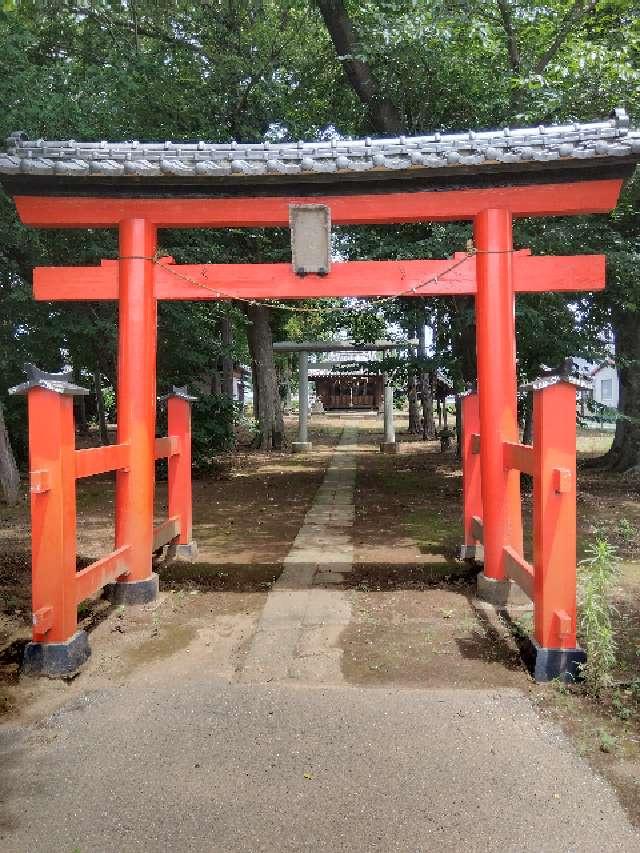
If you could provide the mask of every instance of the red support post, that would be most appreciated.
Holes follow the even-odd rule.
[[[532,640],[526,653],[536,681],[546,681],[558,678],[564,681],[574,681],[580,674],[580,666],[586,659],[586,653],[576,645],[576,408],[575,381],[559,377],[551,379],[545,378],[533,383],[534,484],[533,499],[534,568],[533,573],[534,627]]]
[[[171,439],[177,439],[178,452],[168,457],[168,518],[179,518],[180,532],[177,542],[177,556],[194,558],[196,554],[196,546],[192,538],[192,490],[191,467],[191,402],[197,399],[186,394],[186,390],[174,388],[173,392],[167,396],[168,418],[168,434]]]
[[[33,642],[64,643],[73,636],[77,627],[77,605],[75,595],[76,555],[76,495],[74,465],[75,438],[74,433],[73,397],[34,386],[28,393],[30,466],[30,493],[32,533],[32,590]]]
[[[478,435],[480,430],[478,393],[474,392],[468,392],[460,396],[462,428],[463,497],[464,544],[461,550],[461,559],[481,560],[482,549],[478,546],[474,522],[474,517],[482,520],[481,475],[480,457],[475,446],[474,435]]]
[[[157,246],[156,227],[145,219],[126,219],[120,222],[118,382],[117,395],[117,442],[130,447],[129,468],[118,471],[116,481],[116,550],[129,545],[127,560],[129,573],[113,586],[113,599],[123,603],[143,603],[153,600],[157,594],[157,577],[152,571],[153,523],[155,470],[155,392],[157,309],[154,291],[154,258]]]
[[[479,577],[479,594],[497,604],[505,604],[511,584],[506,578],[504,562],[504,546],[511,546],[516,553],[522,553],[522,532],[519,472],[505,469],[503,454],[503,442],[518,442],[515,325],[515,309],[512,262],[512,214],[508,208],[485,209],[475,218],[474,235],[477,254],[477,284],[476,307],[478,388],[481,444],[480,450],[482,477],[481,483],[484,533],[484,571]]]
[[[542,648],[571,649],[576,647],[576,471],[575,386],[565,381],[556,381],[533,392],[534,440],[534,499],[533,522],[534,548],[534,638]]]
[[[28,381],[10,390],[12,394],[26,394],[28,403],[31,523],[32,531],[32,642],[27,645],[24,655],[24,671],[52,676],[63,676],[74,674],[90,655],[86,632],[77,630],[75,437],[73,407],[73,395],[87,394],[87,390],[69,383],[69,375],[45,373],[27,364]]]

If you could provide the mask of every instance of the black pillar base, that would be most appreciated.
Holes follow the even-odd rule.
[[[80,629],[67,642],[53,643],[30,642],[25,648],[23,662],[23,675],[40,675],[52,678],[68,678],[77,674],[89,658],[91,653],[86,632]]]
[[[157,598],[159,590],[159,577],[156,573],[152,573],[149,578],[140,581],[124,582],[116,582],[105,587],[105,595],[113,604],[137,605],[146,604],[153,601]]]
[[[586,652],[579,647],[568,649],[546,648],[541,646],[532,638],[528,638],[522,643],[521,650],[522,658],[537,682],[546,682],[558,679],[565,683],[572,683],[582,679],[581,666],[587,659]]]

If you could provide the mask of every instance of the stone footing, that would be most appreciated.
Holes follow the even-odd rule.
[[[534,639],[528,638],[522,643],[521,650],[522,658],[536,681],[541,682],[546,682],[557,679],[567,684],[581,679],[581,665],[585,663],[587,658],[585,651],[579,647],[568,649],[545,648],[540,646]]]
[[[179,543],[175,545],[174,559],[183,562],[194,562],[197,557],[198,551],[197,543],[194,540],[189,543],[183,544]]]
[[[459,549],[459,559],[464,560],[468,560],[477,563],[484,563],[484,550],[482,544],[474,544],[470,545],[466,544],[467,545],[461,545]]]
[[[39,675],[54,678],[68,678],[77,674],[89,658],[91,654],[87,635],[85,631],[79,629],[67,642],[51,643],[30,642],[25,648],[23,663],[23,673],[27,675]]]
[[[312,442],[309,441],[303,442],[296,441],[298,442],[292,442],[291,448],[293,453],[299,453],[308,452],[312,450]]]
[[[138,605],[150,603],[157,598],[159,590],[159,578],[156,573],[152,573],[149,578],[140,581],[124,582],[116,582],[105,587],[105,595],[111,602],[115,604]]]
[[[482,571],[477,577],[477,594],[479,598],[498,607],[504,607],[509,603],[512,592],[513,583],[509,580],[498,580],[486,577]]]
[[[501,581],[486,577],[482,571],[477,577],[477,597],[499,608],[503,608],[509,605],[526,605],[530,604],[530,600],[517,584],[507,579]]]
[[[380,445],[380,452],[385,453],[391,453],[396,454],[400,452],[401,448],[400,442],[394,441],[396,442],[382,442]]]

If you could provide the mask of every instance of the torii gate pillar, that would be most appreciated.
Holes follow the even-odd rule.
[[[309,451],[312,449],[312,444],[308,438],[309,396],[308,365],[309,357],[308,351],[299,351],[299,419],[298,440],[292,443],[292,452],[297,453]]]
[[[117,439],[119,444],[128,444],[130,448],[130,464],[128,469],[117,472],[115,529],[116,549],[126,544],[130,545],[129,574],[112,587],[112,597],[119,603],[137,604],[152,601],[158,593],[158,579],[152,570],[155,465],[157,303],[154,290],[154,258],[157,246],[156,226],[142,218],[130,218],[119,222],[119,319],[117,413]]]
[[[505,545],[511,546],[517,553],[522,553],[522,530],[519,471],[505,469],[503,457],[503,441],[518,442],[515,313],[513,271],[512,214],[508,208],[483,209],[474,219],[474,240],[477,254],[476,335],[480,436],[481,482],[484,530],[484,571],[478,577],[478,590],[481,597],[495,604],[506,604],[512,583],[506,577],[503,554]]]

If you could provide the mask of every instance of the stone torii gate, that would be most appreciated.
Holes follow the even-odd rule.
[[[379,341],[361,345],[346,341],[333,341],[274,342],[273,347],[274,352],[285,353],[298,353],[299,365],[299,415],[298,440],[292,443],[292,452],[305,452],[311,450],[313,444],[308,440],[309,394],[308,369],[309,363],[308,359],[309,353],[352,352],[386,352],[416,345],[418,341]],[[380,448],[382,452],[397,452],[393,415],[393,386],[388,375],[384,373],[384,438]]]
[[[119,444],[94,455],[84,474],[117,469],[115,540],[120,601],[140,601],[154,596],[157,586],[152,573],[155,409],[156,307],[159,299],[297,299],[335,297],[472,295],[476,303],[479,432],[469,446],[479,450],[481,518],[475,513],[473,530],[483,538],[484,554],[483,588],[495,599],[504,598],[510,586],[508,567],[522,557],[522,531],[517,460],[527,464],[528,454],[517,450],[514,295],[525,292],[598,290],[605,286],[605,261],[603,256],[539,257],[513,248],[512,225],[514,218],[606,213],[615,207],[624,178],[631,174],[640,155],[640,132],[631,129],[624,110],[616,110],[607,121],[559,126],[409,137],[282,144],[123,143],[29,140],[19,133],[10,136],[7,153],[0,153],[0,179],[26,225],[42,228],[111,228],[119,231],[119,256],[96,267],[40,268],[34,271],[34,297],[41,300],[118,300],[119,308],[117,415]],[[288,227],[292,207],[321,204],[338,226],[465,220],[473,222],[474,250],[445,260],[347,262],[305,273],[286,264],[176,264],[158,254],[158,229]],[[34,625],[33,644],[50,655],[41,657],[71,671],[88,651],[71,620],[62,625],[58,605],[46,598],[52,583],[42,584],[43,572],[57,569],[45,561],[45,543],[33,541],[34,612],[46,612],[47,618]],[[562,607],[561,630],[536,634],[542,651],[556,645],[555,674],[562,676],[575,650],[575,535],[563,553],[568,573],[562,582],[574,590]],[[46,517],[60,507],[51,497],[67,467],[52,458],[49,465],[32,472],[32,511]],[[535,595],[547,601],[537,587],[548,582],[542,571],[536,580]],[[566,495],[567,476],[550,477]],[[547,405],[539,410],[541,423],[550,417]],[[56,393],[40,386],[30,394]],[[169,453],[178,438],[167,437]]]

